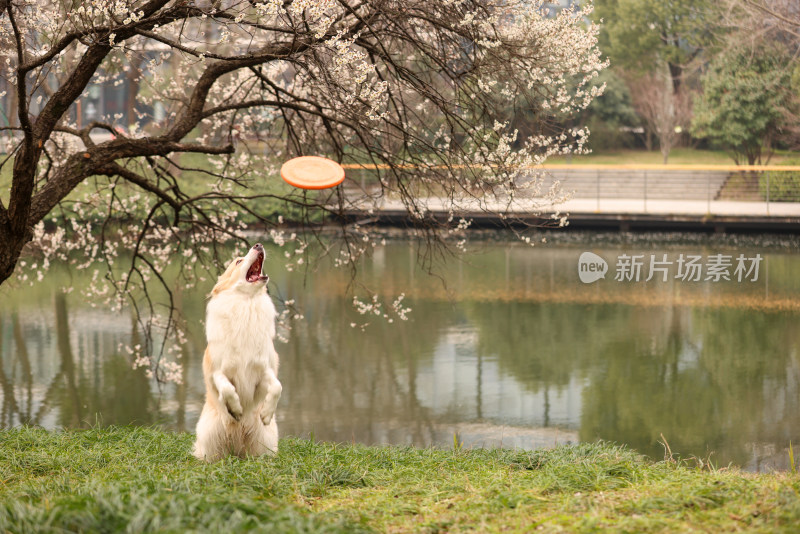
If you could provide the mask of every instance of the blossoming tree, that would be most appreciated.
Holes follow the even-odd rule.
[[[2,176],[10,176],[10,192],[0,196],[0,284],[14,274],[25,246],[39,249],[38,269],[56,257],[76,262],[106,284],[94,293],[119,297],[160,278],[167,264],[205,262],[223,236],[242,236],[244,215],[272,227],[276,220],[258,209],[267,199],[292,208],[301,222],[312,214],[337,213],[356,203],[363,208],[389,199],[402,205],[426,238],[436,240],[443,227],[457,226],[465,208],[491,210],[509,218],[512,205],[535,211],[549,193],[530,169],[551,155],[583,150],[587,132],[561,127],[572,113],[586,107],[602,89],[592,82],[604,65],[596,45],[597,28],[587,18],[592,5],[556,11],[539,0],[96,0],[88,1],[0,0],[0,78],[7,90]],[[318,154],[370,170],[369,188],[354,180],[326,194],[310,195],[287,189],[260,189],[265,180],[275,180],[281,161],[300,154]],[[86,118],[79,108],[92,86],[122,83],[122,77],[131,82],[130,114],[125,125],[121,114]],[[536,122],[524,140],[509,126],[516,110],[525,107]],[[366,250],[344,232],[348,261]],[[441,222],[425,216],[432,202],[452,218]],[[107,273],[101,270],[123,257],[127,268]]]

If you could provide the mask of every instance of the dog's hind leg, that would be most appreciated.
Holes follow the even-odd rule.
[[[193,455],[199,459],[209,462],[214,462],[220,459],[224,456],[229,445],[227,437],[225,422],[215,409],[206,404],[203,409],[196,428],[196,439],[193,450]]]
[[[269,425],[273,418],[282,392],[282,386],[274,372],[271,368],[267,368],[262,378],[257,387],[257,395],[263,395],[264,400],[261,406],[260,415],[264,425]],[[266,394],[261,393],[266,389]]]
[[[249,430],[245,446],[247,455],[252,456],[260,456],[266,454],[271,455],[277,453],[278,447],[278,431],[277,424],[274,418],[266,425],[262,424],[260,419],[256,413],[252,422],[253,426]]]

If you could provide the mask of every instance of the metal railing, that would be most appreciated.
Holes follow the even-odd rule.
[[[521,184],[536,176],[541,181],[537,192],[548,191],[555,182],[559,183],[562,191],[569,194],[568,200],[550,205],[548,209],[568,213],[634,213],[673,215],[783,217],[800,218],[800,166],[674,165],[604,165],[552,164],[530,169],[529,178],[521,178]],[[375,169],[386,166],[350,164],[345,166],[350,180],[350,193],[355,198],[369,191],[375,180]],[[535,193],[523,191],[516,198],[522,198]],[[385,206],[402,207],[385,200]],[[413,174],[414,166],[407,166],[406,170]],[[516,210],[524,209],[525,203],[521,202]]]
[[[557,180],[564,191],[571,192],[571,199],[564,204],[566,209],[585,211],[606,212],[612,211],[698,213],[734,215],[800,215],[800,166],[652,165],[627,166],[607,166],[549,165],[544,167],[544,187]]]

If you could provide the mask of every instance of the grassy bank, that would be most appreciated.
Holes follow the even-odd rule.
[[[248,185],[231,185],[231,193],[246,196],[260,196],[259,200],[249,202],[250,206],[260,217],[276,219],[278,215],[282,215],[288,220],[305,216],[296,204],[272,198],[274,196],[294,198],[298,201],[303,201],[303,192],[284,183],[278,175],[256,175],[236,176],[231,170],[231,176]],[[184,170],[180,171],[175,170],[182,193],[189,197],[196,197],[210,192],[217,179],[207,173],[220,172],[212,163],[210,158],[203,154],[188,153],[172,156],[172,161],[178,161]],[[111,181],[118,183],[115,190],[117,195],[122,198],[144,193],[142,189],[123,180],[111,180],[105,176],[87,178],[65,197],[68,202],[84,202],[99,188],[105,190]],[[8,206],[12,177],[13,157],[0,170],[0,202]],[[128,208],[133,216],[144,219],[149,211],[152,203],[138,203]],[[89,209],[88,219],[103,220],[107,209],[107,198],[100,202],[101,214]],[[250,223],[257,221],[255,217],[245,212],[241,212],[238,219]],[[317,222],[320,214],[316,213],[309,215],[311,222]],[[314,192],[304,194],[313,198]],[[145,174],[148,178],[155,182],[152,176]],[[5,156],[0,153],[0,161]],[[279,168],[279,162],[275,165]]]
[[[0,431],[0,532],[73,531],[214,531],[314,532],[499,531],[593,531],[599,529],[634,531],[790,531],[800,524],[800,477],[787,474],[751,475],[731,470],[701,470],[686,463],[650,462],[630,451],[606,444],[590,444],[533,452],[498,450],[444,450],[328,444],[296,439],[283,440],[278,457],[246,460],[230,459],[208,466],[189,456],[193,436],[143,428],[121,428],[57,433],[25,428]]]

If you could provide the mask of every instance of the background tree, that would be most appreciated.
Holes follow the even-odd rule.
[[[725,31],[720,35],[718,46],[722,50],[747,48],[750,55],[757,55],[769,50],[779,50],[786,64],[784,68],[791,73],[791,87],[798,87],[800,83],[800,28],[800,10],[794,0],[725,0],[721,25]],[[778,140],[782,148],[797,149],[800,145],[800,93],[795,90],[791,105],[781,107],[780,111],[784,114],[781,134]]]
[[[692,116],[691,95],[689,90],[685,84],[681,84],[675,89],[666,67],[649,73],[629,77],[628,83],[634,108],[646,127],[657,136],[664,165],[668,162],[669,153],[684,129],[688,128]]]
[[[710,2],[704,0],[597,0],[594,19],[603,21],[600,37],[600,46],[615,68],[619,68],[630,87],[635,106],[647,129],[658,137],[665,164],[676,136],[674,127],[685,123],[686,102],[690,101],[688,95],[694,86],[691,79],[695,71],[695,63],[712,37]],[[658,90],[658,95],[648,94]]]
[[[790,112],[794,97],[791,83],[792,73],[787,67],[788,59],[779,49],[762,49],[754,54],[750,48],[737,48],[720,55],[716,58],[703,78],[703,94],[696,102],[692,130],[695,136],[709,139],[713,143],[729,151],[736,163],[760,164],[771,157],[775,140],[781,136],[785,125],[785,118]]]
[[[190,282],[190,266],[213,258],[214,246],[230,235],[242,239],[246,222],[268,224],[276,241],[285,241],[275,226],[280,210],[291,210],[295,220],[307,223],[340,213],[354,203],[363,208],[387,198],[401,201],[426,243],[440,243],[440,223],[427,215],[429,197],[455,216],[466,208],[509,213],[516,201],[533,211],[540,204],[519,194],[524,181],[534,191],[537,185],[525,166],[541,163],[550,155],[583,149],[585,131],[560,127],[565,118],[586,107],[599,92],[592,82],[604,65],[596,47],[597,27],[584,21],[592,4],[545,17],[541,2],[499,0],[429,1],[286,0],[244,1],[96,0],[90,3],[66,1],[0,0],[0,76],[14,94],[16,120],[4,128],[7,158],[0,160],[0,174],[11,168],[11,191],[0,198],[0,284],[11,276],[26,245],[33,243],[42,256],[38,268],[56,257],[73,261],[110,285],[97,284],[90,298],[120,306],[125,295],[148,291],[148,281],[158,280],[172,300],[163,272],[171,264]],[[372,165],[374,186],[355,197],[355,183],[316,196],[276,185],[280,162],[300,154],[323,154],[345,163]],[[136,122],[121,125],[122,116],[98,116],[83,122],[80,106],[94,89],[126,78],[137,80]],[[368,236],[342,229],[344,263],[352,263],[369,248]],[[535,108],[536,123],[523,140],[510,125],[509,109]],[[127,268],[106,270],[124,255]],[[307,239],[291,253],[304,254]]]
[[[730,26],[740,31],[737,37],[742,40],[754,42],[767,40],[780,41],[790,46],[795,61],[800,54],[800,10],[795,0],[727,0],[725,4],[727,8],[727,15],[726,19]]]
[[[595,20],[603,20],[600,42],[601,50],[611,58],[612,64],[634,72],[645,73],[661,68],[660,63],[666,64],[674,88],[680,87],[686,77],[685,71],[702,51],[712,36],[708,18],[710,12],[709,3],[705,0],[597,0],[594,15]]]

